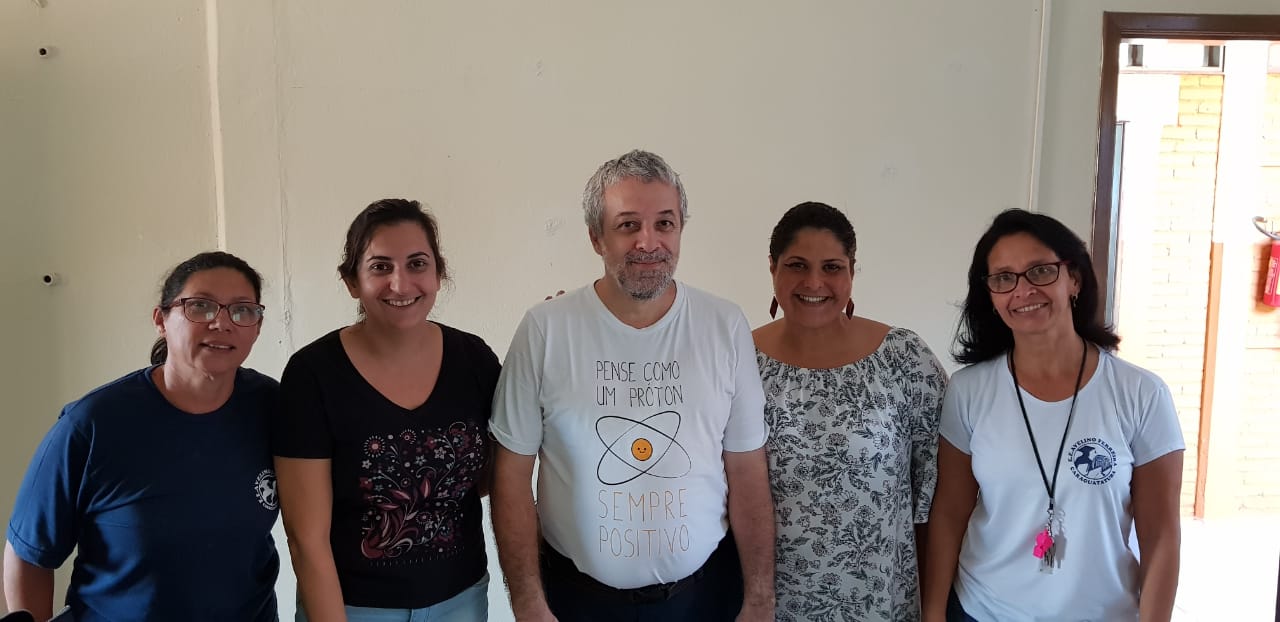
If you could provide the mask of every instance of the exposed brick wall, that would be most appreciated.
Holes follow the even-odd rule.
[[[1270,242],[1259,235],[1254,248],[1254,283],[1245,343],[1245,406],[1240,414],[1242,418],[1238,446],[1242,493],[1237,501],[1241,514],[1280,514],[1280,308],[1269,307],[1259,302],[1270,254]],[[1263,195],[1257,215],[1274,219],[1273,227],[1280,228],[1280,74],[1268,75],[1263,138],[1263,166],[1262,173]]]
[[[1153,231],[1150,248],[1152,291],[1148,301],[1121,301],[1121,312],[1143,320],[1128,323],[1128,331],[1143,330],[1145,365],[1165,379],[1171,388],[1187,442],[1181,509],[1186,514],[1193,512],[1204,357],[1206,316],[1219,130],[1221,120],[1222,76],[1189,75],[1180,77],[1178,123],[1164,127],[1161,138],[1160,175],[1156,190],[1158,208],[1149,223]],[[1238,416],[1238,435],[1233,442],[1238,472],[1230,474],[1215,473],[1209,485],[1226,475],[1240,491],[1235,504],[1239,514],[1280,514],[1280,310],[1259,303],[1271,245],[1260,236],[1254,247],[1254,288],[1249,301],[1223,301],[1223,311],[1238,310],[1242,305],[1250,310],[1244,351],[1239,354],[1246,370],[1239,412],[1214,412],[1214,420]],[[1280,73],[1268,76],[1262,176],[1263,192],[1257,214],[1275,219],[1275,226],[1280,229]],[[1130,247],[1126,252],[1144,252]]]
[[[1188,75],[1180,77],[1178,124],[1165,126],[1161,136],[1160,175],[1156,185],[1156,207],[1150,218],[1151,244],[1145,251],[1150,253],[1151,282],[1156,284],[1147,300],[1123,301],[1120,313],[1142,319],[1126,329],[1144,331],[1145,365],[1169,384],[1188,447],[1184,467],[1181,507],[1184,515],[1193,513],[1197,463],[1210,265],[1211,239],[1223,81],[1222,75]],[[1125,252],[1145,252],[1141,248],[1129,248]]]

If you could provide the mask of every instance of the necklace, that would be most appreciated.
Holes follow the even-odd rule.
[[[1033,555],[1040,560],[1040,572],[1052,573],[1059,564],[1058,555],[1065,540],[1062,535],[1062,528],[1060,518],[1055,533],[1055,499],[1056,485],[1066,441],[1073,418],[1077,399],[1087,360],[1088,347],[1082,338],[1083,352],[1074,388],[1067,421],[1062,436],[1055,461],[1052,482],[1048,477],[1038,449],[1018,383],[1012,348],[1008,357],[1010,372],[1015,384],[1015,392],[1048,499],[1047,519],[1044,529],[1036,534]]]

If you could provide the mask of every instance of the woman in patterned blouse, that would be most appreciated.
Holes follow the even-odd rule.
[[[783,317],[753,332],[767,400],[765,414],[772,431],[767,451],[777,524],[776,569],[777,619],[781,621],[903,621],[919,619],[919,562],[936,476],[937,427],[946,374],[934,354],[916,333],[854,315],[851,294],[856,252],[856,235],[847,217],[829,205],[810,202],[791,207],[774,228],[770,244],[770,265],[775,295],[770,315],[781,309]]]

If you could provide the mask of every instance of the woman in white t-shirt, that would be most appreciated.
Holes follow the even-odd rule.
[[[1084,241],[1052,217],[1011,209],[999,215],[975,247],[957,342],[956,360],[969,366],[954,374],[945,396],[940,428],[939,479],[931,516],[923,609],[924,621],[1170,620],[1179,566],[1179,500],[1184,444],[1168,388],[1157,376],[1113,356],[1119,337],[1099,320],[1099,288]],[[1129,545],[1134,528],[1142,559]]]

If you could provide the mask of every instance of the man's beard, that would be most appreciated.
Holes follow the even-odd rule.
[[[615,265],[613,273],[621,289],[636,300],[643,301],[651,300],[661,296],[672,283],[675,264],[673,254],[663,248],[650,252],[634,251],[627,253],[620,265]],[[659,262],[654,267],[642,269],[637,267],[637,264]]]

